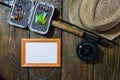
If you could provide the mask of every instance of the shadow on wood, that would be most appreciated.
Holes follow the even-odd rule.
[[[45,34],[46,37],[50,37],[53,36],[54,32],[55,32],[55,28],[51,25],[47,34]],[[55,9],[54,14],[52,20],[57,20],[60,15],[60,11],[57,9]]]
[[[5,78],[1,75],[0,76],[0,80],[8,80]]]
[[[103,62],[104,54],[103,55],[103,50],[102,49],[98,47],[98,52],[94,62],[94,64],[101,63]]]
[[[103,51],[100,47],[97,47],[97,52],[98,52],[94,60],[94,64],[102,63],[103,61],[104,56]],[[89,64],[93,64],[93,61],[89,62],[87,63]]]

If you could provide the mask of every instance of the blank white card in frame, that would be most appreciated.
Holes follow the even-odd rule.
[[[22,67],[60,67],[61,65],[61,52],[60,39],[22,39],[21,42],[22,40],[21,45],[21,63]]]
[[[26,63],[57,63],[57,43],[53,42],[46,43],[40,42],[26,42],[25,47],[26,45],[26,51],[25,49],[26,53],[26,58],[25,56],[26,59],[26,61],[25,59]]]

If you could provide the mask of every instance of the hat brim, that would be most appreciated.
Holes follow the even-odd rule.
[[[93,32],[106,38],[110,40],[114,39],[118,36],[120,35],[120,24],[115,25],[112,29],[102,32],[96,32],[91,30],[87,28],[83,25],[79,16],[79,11],[80,13],[79,9],[80,11],[80,5],[81,7],[82,0],[69,0],[68,3],[69,4],[68,7],[69,7],[68,10],[69,15],[69,19],[71,23],[76,25],[80,27],[88,30]]]

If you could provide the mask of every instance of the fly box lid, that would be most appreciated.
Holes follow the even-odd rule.
[[[8,23],[10,23],[12,25],[22,28],[26,28],[30,22],[34,7],[34,1],[32,0],[14,0],[14,1],[11,12],[8,18]]]
[[[37,2],[36,5],[34,12],[31,19],[32,19],[29,26],[29,29],[34,32],[42,34],[46,34],[48,32],[50,25],[51,19],[53,15],[54,11],[54,6],[51,4],[44,2]]]

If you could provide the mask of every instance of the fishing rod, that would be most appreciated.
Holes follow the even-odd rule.
[[[88,35],[92,34],[91,37],[93,35],[97,37],[101,38],[109,42],[118,46],[120,46],[119,44],[113,41],[108,39],[96,34],[96,33],[90,31],[85,29],[81,28],[80,27],[70,23],[62,19],[59,18],[57,19],[65,23],[75,27],[84,31],[91,34]]]

